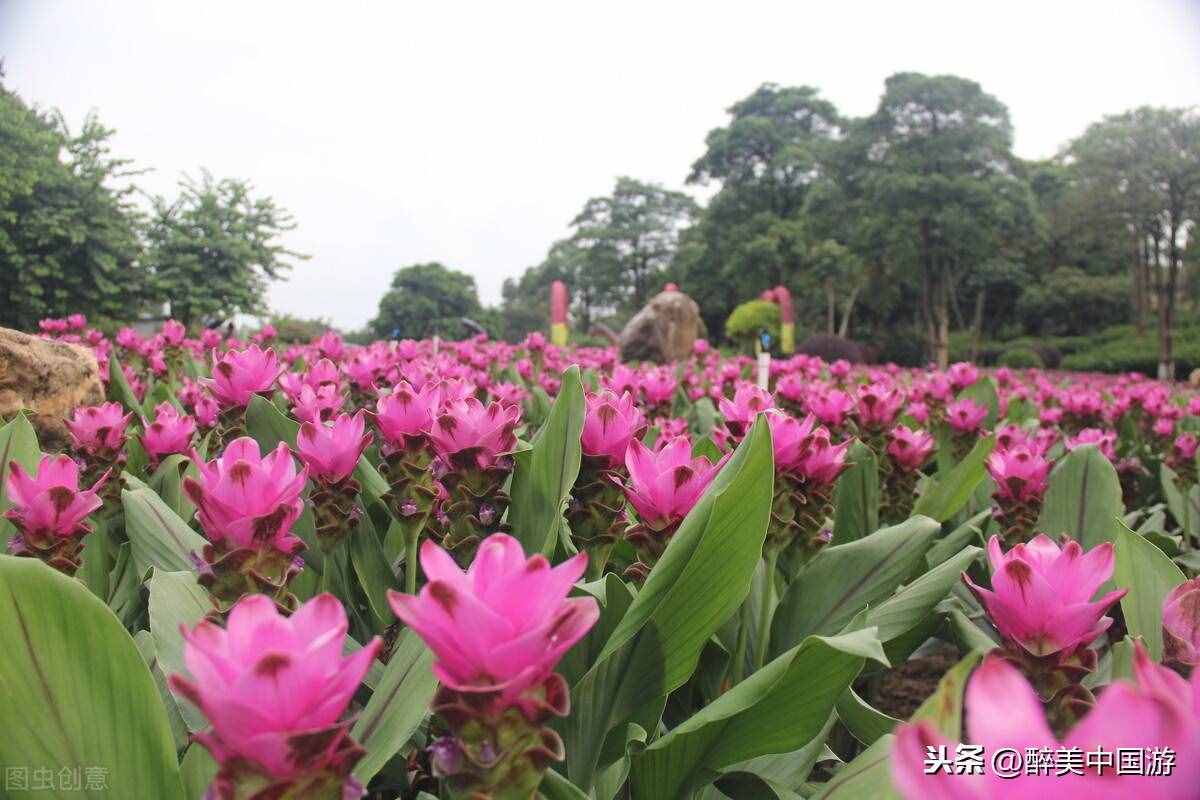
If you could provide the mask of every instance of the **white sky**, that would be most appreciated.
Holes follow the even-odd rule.
[[[170,193],[179,174],[207,166],[215,175],[246,178],[294,213],[299,225],[286,244],[313,256],[271,291],[273,308],[357,328],[370,318],[396,267],[434,259],[475,275],[484,303],[498,302],[501,281],[538,262],[589,196],[606,193],[621,174],[680,188],[708,130],[725,122],[724,109],[763,82],[815,85],[847,115],[872,112],[887,75],[901,70],[957,74],[977,80],[1011,109],[1019,156],[1047,157],[1094,119],[1138,105],[1200,105],[1200,0],[1105,0],[829,2],[597,3],[236,2],[0,0],[0,47],[10,87],[35,104],[60,107],[75,125],[91,107],[116,130],[115,151],[155,170],[141,181],[151,191]]]

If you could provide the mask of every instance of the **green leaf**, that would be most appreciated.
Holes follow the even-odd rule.
[[[168,572],[195,570],[191,555],[202,551],[206,543],[205,539],[193,530],[150,488],[123,489],[121,495],[126,521],[126,532],[130,541],[136,570],[142,576],[151,567]]]
[[[108,797],[177,799],[184,797],[170,725],[153,678],[131,637],[108,608],[82,585],[33,559],[0,556],[0,681],[5,699],[0,704],[0,764],[52,769],[89,768],[104,770]]]
[[[878,527],[879,483],[877,459],[872,450],[860,441],[855,440],[847,452],[847,462],[852,465],[839,477],[834,492],[834,506],[835,510],[833,544],[840,544],[856,540],[873,533]]]
[[[812,800],[866,800],[900,800],[900,797],[892,787],[890,769],[890,751],[895,737],[890,734],[881,737],[833,776]]]
[[[155,569],[148,583],[150,629],[154,639],[159,665],[166,676],[177,673],[187,675],[184,659],[184,642],[180,626],[193,627],[215,608],[207,591],[198,582],[194,573],[188,572],[165,572]],[[202,730],[207,724],[202,714],[187,701],[176,702],[187,726],[192,731]]]
[[[992,512],[990,506],[982,510],[965,521],[954,530],[934,543],[927,554],[926,559],[931,568],[945,561],[962,550],[967,545],[973,543],[981,545],[985,544],[982,534],[986,528],[991,517]]]
[[[198,743],[193,743],[188,748],[182,761],[180,769],[184,787],[185,797],[189,800],[205,800],[207,790],[216,776],[218,769],[218,765],[205,748]]]
[[[1086,445],[1069,452],[1052,471],[1036,529],[1055,538],[1065,534],[1078,541],[1087,550],[1105,541],[1114,541],[1121,526],[1120,519],[1125,513],[1119,480],[1115,469],[1106,457],[1093,445]]]
[[[964,507],[986,475],[985,463],[995,444],[994,435],[978,440],[970,452],[943,477],[939,471],[938,476],[930,479],[922,494],[915,503],[913,514],[927,516],[939,522],[943,522],[951,518]]]
[[[1193,537],[1200,532],[1200,486],[1189,486],[1186,499],[1177,482],[1177,474],[1164,462],[1160,467],[1160,480],[1164,495],[1167,501],[1167,506],[1180,529]]]
[[[176,454],[165,458],[150,478],[148,485],[156,491],[167,505],[183,521],[191,520],[195,512],[195,507],[182,488],[185,474],[198,479],[198,470],[188,456]]]
[[[831,635],[840,631],[862,610],[891,596],[898,586],[911,579],[923,569],[925,554],[940,528],[937,522],[925,517],[912,517],[901,524],[883,529],[856,541],[823,549],[801,571],[788,587],[775,611],[771,639],[771,651],[777,653],[790,649],[811,634]]]
[[[542,782],[538,789],[538,796],[547,800],[588,800],[588,794],[551,768],[545,774]]]
[[[852,688],[848,688],[839,699],[836,705],[837,715],[850,733],[863,744],[869,746],[881,737],[892,732],[901,721],[879,711],[860,697]]]
[[[633,757],[630,785],[632,799],[681,797],[712,780],[713,773],[740,762],[763,755],[793,751],[811,740],[824,726],[837,701],[860,672],[866,658],[888,663],[873,629],[867,628],[834,637],[813,636],[769,663]]]
[[[580,442],[585,412],[584,395],[578,367],[572,366],[563,372],[560,389],[545,421],[531,442],[531,449],[515,453],[515,465],[511,486],[511,504],[508,511],[508,522],[527,553],[553,553],[562,519],[562,511],[579,471],[581,452]]]
[[[893,800],[899,798],[891,783],[890,753],[895,737],[890,734],[880,737],[866,750],[837,773],[813,800],[857,800],[864,798]],[[913,714],[911,721],[926,720],[952,741],[961,741],[963,693],[970,673],[982,658],[982,652],[976,651],[970,653],[944,675],[934,693]]]
[[[11,507],[6,494],[11,465],[14,461],[20,464],[30,475],[36,472],[41,456],[41,452],[36,433],[25,414],[19,413],[0,429],[0,548],[10,539],[15,531],[14,524],[2,515]]]
[[[1116,587],[1127,589],[1127,593],[1120,601],[1128,632],[1133,637],[1142,637],[1152,657],[1157,661],[1161,661],[1163,653],[1162,624],[1162,606],[1167,595],[1172,589],[1185,581],[1186,577],[1177,565],[1152,543],[1120,524],[1115,543],[1115,566],[1113,579]]]
[[[377,625],[377,630],[381,631],[394,622],[395,617],[387,600],[387,590],[400,588],[384,554],[381,542],[369,514],[363,510],[357,526],[348,537],[348,547],[350,560]]]
[[[260,395],[254,395],[247,407],[245,413],[246,430],[258,443],[263,452],[271,451],[281,443],[285,443],[294,448],[295,439],[300,427],[300,423],[286,415],[268,399]]]
[[[865,624],[878,627],[880,640],[886,643],[917,626],[931,615],[935,606],[945,598],[953,586],[959,582],[962,574],[983,552],[979,547],[969,546],[933,569],[923,574],[868,611]]]
[[[773,452],[765,420],[761,417],[679,528],[627,612],[623,616],[592,667],[572,689],[572,715],[558,724],[567,746],[567,775],[577,786],[591,786],[608,732],[653,706],[655,702],[683,684],[694,672],[702,649],[722,623],[734,613],[745,598],[764,543],[773,492]]]
[[[110,396],[122,405],[127,412],[131,411],[140,416],[144,414],[144,409],[129,384],[122,369],[118,358],[115,352],[109,352],[109,378],[108,387]]]
[[[382,678],[350,733],[366,749],[366,754],[353,771],[354,776],[365,785],[409,740],[424,718],[437,687],[437,682],[432,673],[433,654],[411,629],[405,629],[399,636]]]

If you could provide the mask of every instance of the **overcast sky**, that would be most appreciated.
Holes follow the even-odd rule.
[[[216,175],[245,178],[293,212],[299,225],[286,244],[313,256],[271,291],[273,308],[357,328],[370,318],[396,267],[434,259],[474,275],[485,303],[497,302],[502,280],[539,261],[588,197],[607,192],[619,174],[681,188],[690,165],[702,152],[705,133],[726,121],[724,109],[763,82],[816,86],[846,114],[868,114],[877,103],[885,77],[900,70],[958,74],[978,81],[1011,109],[1019,156],[1046,157],[1100,116],[1143,104],[1200,105],[1200,0],[945,2],[771,2],[439,3],[237,2],[0,0],[0,48],[11,88],[38,105],[60,107],[74,124],[92,107],[116,133],[114,150],[155,171],[142,181],[149,190],[169,193],[180,174],[206,167]]]

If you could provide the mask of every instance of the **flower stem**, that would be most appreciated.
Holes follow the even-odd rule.
[[[405,591],[409,595],[416,595],[417,585],[418,562],[419,528],[406,535]]]

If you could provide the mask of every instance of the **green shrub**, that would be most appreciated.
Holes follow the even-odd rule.
[[[1018,299],[1016,307],[1019,316],[1033,333],[1055,335],[1079,335],[1094,331],[1099,325],[1126,322],[1131,318],[1131,288],[1128,276],[1089,275],[1079,268],[1062,266],[1049,273],[1041,282],[1029,284]]]
[[[771,334],[773,341],[778,342],[780,335],[780,314],[778,304],[758,299],[743,303],[736,307],[725,322],[725,336],[743,347],[751,347],[761,331],[765,329]]]
[[[1028,368],[1043,368],[1043,361],[1040,355],[1033,350],[1025,347],[1015,347],[1007,350],[1001,355],[997,362],[999,366],[1021,369]]]

